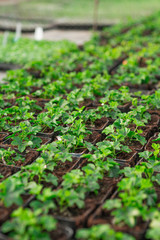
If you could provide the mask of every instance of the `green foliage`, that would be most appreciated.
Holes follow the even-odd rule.
[[[88,229],[81,229],[77,232],[76,236],[78,239],[82,239],[99,240],[105,240],[109,239],[114,240],[134,240],[134,237],[130,236],[130,235],[119,232],[115,232],[110,226],[106,224],[107,225],[103,224],[105,225],[96,225]]]

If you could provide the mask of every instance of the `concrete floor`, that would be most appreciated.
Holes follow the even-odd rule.
[[[0,71],[0,84],[4,83],[3,79],[6,75],[6,72],[4,72]]]
[[[65,40],[63,39],[71,41],[79,45],[80,45],[89,40],[90,40],[91,36],[92,36],[92,32],[91,31],[81,30],[83,31],[67,30],[48,30],[50,31],[45,31],[43,37],[44,40],[54,41]],[[23,34],[23,37],[27,37],[31,39],[34,39],[34,35],[33,33],[31,34]]]

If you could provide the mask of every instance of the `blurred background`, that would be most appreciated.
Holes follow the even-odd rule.
[[[0,0],[0,15],[12,17],[19,17],[29,19],[29,18],[36,19],[40,19],[52,21],[54,20],[72,22],[92,22],[93,16],[94,0]],[[121,21],[125,21],[129,17],[136,18],[140,16],[148,15],[160,7],[160,1],[158,0],[99,0],[99,21],[102,22],[113,23]]]
[[[31,34],[37,26],[41,26],[45,30],[44,39],[49,40],[58,40],[65,39],[72,40],[78,43],[88,40],[92,34],[87,30],[92,28],[92,24],[97,24],[101,25],[101,27],[121,22],[125,22],[129,19],[136,19],[145,16],[149,15],[154,12],[160,9],[160,1],[158,0],[96,0],[0,0],[0,32],[10,30],[14,31],[18,22],[22,23],[22,28],[25,33],[29,35],[25,35],[32,38],[34,34]],[[69,32],[63,32],[68,28]],[[81,32],[77,31],[81,29]],[[74,28],[74,32],[72,31]]]

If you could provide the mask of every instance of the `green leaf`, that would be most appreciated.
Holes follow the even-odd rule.
[[[41,142],[42,144],[42,139],[39,137],[37,137],[33,135],[31,135],[30,141],[31,139],[33,146],[32,144],[32,148],[36,148],[40,147]]]
[[[105,208],[109,210],[116,208],[121,208],[122,204],[120,199],[109,199],[111,200],[107,200],[103,206],[103,208]]]
[[[59,185],[58,184],[58,178],[52,174],[50,172],[48,175],[44,175],[43,177],[46,182],[51,183],[55,186]]]
[[[154,176],[152,176],[152,181],[156,181],[160,186],[160,174],[159,173]]]
[[[41,191],[43,186],[39,184],[36,184],[38,183],[31,181],[33,182],[29,182],[27,186],[28,191],[29,189],[30,194],[36,194],[36,195],[40,194]]]

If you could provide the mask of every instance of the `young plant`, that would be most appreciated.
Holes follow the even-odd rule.
[[[25,159],[23,155],[20,154],[14,150],[11,150],[11,148],[5,149],[4,148],[0,148],[0,160],[3,164],[12,165],[16,164],[16,161],[19,161],[24,162]]]
[[[134,240],[135,238],[127,234],[121,232],[117,232],[108,225],[107,224],[103,224],[101,225],[96,225],[90,228],[86,229],[81,229],[77,231],[76,236],[77,239],[88,240],[88,239],[93,240],[106,240],[110,239],[115,240]]]
[[[41,129],[41,127],[39,126],[32,126],[30,122],[28,121],[23,121],[25,122],[20,122],[19,126],[13,127],[11,130],[13,134],[8,137],[9,139],[10,137],[13,141],[11,143],[12,145],[17,146],[19,151],[22,152],[28,147],[34,148],[39,147],[42,141],[39,137],[35,136]]]
[[[154,189],[153,190],[153,185],[149,178],[148,179],[142,178],[142,175],[144,171],[145,167],[143,166],[136,166],[134,170],[128,167],[121,171],[124,172],[124,173],[126,177],[121,180],[118,184],[118,198],[107,200],[103,207],[109,210],[113,209],[114,210],[110,213],[114,218],[114,223],[117,224],[122,225],[126,224],[130,227],[134,227],[136,225],[137,221],[138,218],[142,218],[144,222],[145,221],[148,220],[148,214],[156,204],[157,196]]]
[[[9,236],[14,238],[18,240],[23,239],[27,240],[42,239],[50,240],[50,232],[56,229],[56,220],[51,216],[47,214],[44,214],[40,208],[34,211],[28,208],[24,209],[20,207],[12,213],[12,220],[10,221],[5,222],[2,227],[2,232],[5,233],[9,233]]]
[[[158,240],[160,239],[160,230],[159,226],[160,218],[160,214],[158,209],[154,209],[153,213],[152,211],[151,220],[149,226],[149,228],[146,233],[146,236],[145,236],[147,239]]]
[[[92,192],[96,194],[99,188],[98,179],[102,179],[103,175],[101,169],[90,163],[86,166],[81,169],[83,170],[77,169],[75,169],[68,173],[63,176],[62,188],[58,189],[55,193],[55,198],[61,209],[61,211],[65,211],[67,208],[71,207],[76,206],[79,208],[83,208],[84,206],[84,200],[87,193]]]
[[[104,158],[109,158],[116,159],[116,157],[119,153],[123,152],[127,152],[127,153],[131,152],[131,149],[128,147],[122,144],[118,141],[108,141],[104,140],[103,142],[100,142],[96,144],[98,146],[98,150],[99,150],[103,157]]]

